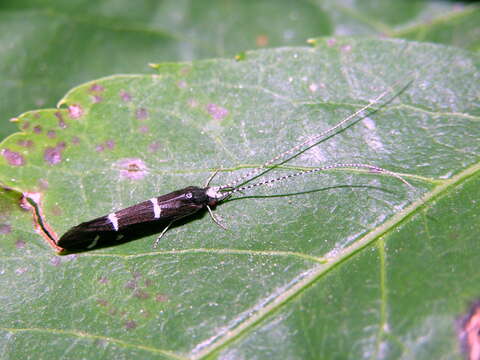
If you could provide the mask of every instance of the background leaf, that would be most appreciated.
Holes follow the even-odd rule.
[[[25,111],[40,107],[53,107],[58,99],[71,87],[95,78],[116,73],[131,73],[146,72],[148,62],[180,61],[223,56],[232,56],[245,50],[264,47],[303,45],[308,38],[327,35],[359,35],[405,37],[415,40],[439,42],[477,50],[479,46],[478,7],[466,6],[459,2],[429,1],[385,1],[365,0],[360,2],[323,0],[311,1],[266,0],[258,1],[235,1],[213,0],[205,2],[178,0],[111,0],[98,3],[86,0],[3,0],[0,4],[0,42],[2,49],[0,53],[0,139],[16,130],[7,120]]]
[[[336,123],[400,79],[415,81],[382,109],[293,161],[293,168],[340,162],[372,163],[404,174],[416,186],[413,191],[394,178],[349,171],[336,171],[276,185],[219,206],[216,211],[231,230],[218,229],[207,216],[197,218],[167,232],[158,249],[152,250],[153,236],[119,246],[65,257],[54,256],[50,247],[33,230],[26,213],[12,206],[16,192],[5,192],[1,270],[3,351],[11,358],[22,358],[31,353],[52,357],[158,358],[440,358],[460,358],[456,323],[479,294],[476,266],[478,262],[479,107],[478,58],[470,52],[448,47],[400,41],[331,38],[315,40],[315,48],[296,47],[247,52],[242,61],[216,59],[157,66],[158,75],[113,76],[84,84],[65,95],[60,110],[41,110],[23,114],[18,121],[23,131],[7,138],[1,145],[0,182],[37,200],[46,222],[57,235],[79,222],[185,186],[203,184],[214,168],[225,168],[214,181],[221,185],[308,136]],[[126,178],[124,160],[146,164],[145,177]]]

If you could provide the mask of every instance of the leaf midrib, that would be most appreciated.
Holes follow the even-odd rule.
[[[342,263],[366,247],[381,239],[384,235],[393,231],[399,226],[424,208],[460,185],[472,176],[480,172],[480,161],[434,188],[412,203],[404,209],[391,217],[388,221],[380,225],[358,240],[349,246],[336,252],[334,257],[326,258],[327,263],[319,266],[315,269],[309,271],[308,275],[292,286],[280,296],[274,299],[266,306],[235,328],[224,328],[225,336],[214,342],[209,346],[196,353],[193,353],[192,359],[202,359],[217,353],[255,326],[268,316],[277,311],[287,303],[292,300],[328,272],[336,266]]]

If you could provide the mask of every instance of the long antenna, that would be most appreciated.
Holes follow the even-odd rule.
[[[365,111],[381,101],[385,97],[394,90],[396,86],[404,81],[404,78],[394,83],[391,87],[380,94],[366,105],[353,113],[330,128],[318,134],[311,137],[269,160],[259,167],[220,187],[219,190],[228,190],[223,193],[231,193],[244,189],[251,188],[249,187],[244,187],[234,186],[240,183],[240,185],[248,182],[255,178],[263,169],[265,172],[272,170],[270,168],[266,170],[264,169],[268,167],[292,153],[297,152],[290,158],[274,165],[274,167],[282,164],[301,153],[300,149],[308,145],[312,147],[318,144],[327,135],[346,125],[346,124],[355,119]],[[409,79],[402,88],[402,89],[408,86],[414,79]],[[387,174],[387,170],[379,168],[377,171]],[[361,164],[356,165],[367,165],[362,167],[371,167],[371,165]],[[319,167],[317,171],[322,171],[319,169],[328,170]],[[297,176],[303,173],[303,172],[293,176]],[[346,165],[344,164],[335,164],[338,165]],[[345,166],[337,166],[341,168]],[[405,182],[401,177],[399,178]],[[229,190],[233,188],[235,190]]]
[[[270,184],[276,182],[299,176],[333,169],[342,168],[348,168],[367,169],[373,172],[377,173],[381,173],[398,179],[410,187],[413,188],[411,184],[396,173],[383,168],[372,165],[360,163],[338,163],[336,164],[328,165],[321,167],[289,174],[275,178],[270,179],[256,183],[250,184],[242,187],[238,187],[231,190],[223,193],[224,195],[229,196],[234,193],[244,191],[252,188]]]

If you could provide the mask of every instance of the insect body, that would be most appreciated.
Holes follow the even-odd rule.
[[[80,250],[93,248],[103,242],[120,241],[125,236],[124,232],[132,227],[140,225],[147,225],[152,222],[166,225],[160,237],[167,230],[171,223],[184,217],[192,215],[202,209],[209,209],[228,196],[218,192],[211,187],[202,188],[190,186],[140,203],[95,219],[80,224],[72,228],[63,235],[59,240],[57,244],[61,247],[68,250]]]
[[[280,154],[244,175],[227,184],[220,186],[209,186],[210,178],[204,188],[192,186],[163,195],[95,219],[80,224],[67,231],[57,242],[58,247],[68,250],[86,250],[109,243],[121,241],[129,233],[137,231],[153,224],[163,226],[163,230],[155,243],[156,244],[173,222],[192,215],[203,209],[207,209],[213,219],[218,225],[223,227],[214,217],[211,208],[226,199],[234,193],[292,178],[297,176],[339,168],[365,169],[373,172],[395,177],[411,187],[411,185],[399,175],[388,170],[369,164],[355,163],[349,164],[339,163],[289,174],[251,184],[249,182],[276,167],[292,159],[310,148],[319,144],[327,135],[352,124],[352,120],[360,118],[364,111],[381,101],[392,90],[386,90],[366,105],[327,130],[313,136]]]

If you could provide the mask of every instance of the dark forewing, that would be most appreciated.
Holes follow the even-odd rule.
[[[166,220],[166,216],[155,217],[154,204],[157,198],[153,198],[153,199],[146,201],[140,203],[124,209],[118,211],[114,213],[118,223],[118,226],[120,229],[128,226],[134,224],[136,224],[158,220],[162,217],[162,220]]]
[[[83,250],[117,241],[125,241],[125,234],[130,235],[143,227],[153,224],[158,225],[164,224],[166,225],[172,221],[191,215],[203,208],[205,204],[196,203],[185,195],[191,191],[198,188],[190,187],[155,198],[140,203],[112,213],[80,224],[72,228],[63,235],[59,240],[57,245],[67,250]]]
[[[67,250],[80,250],[92,248],[98,244],[100,239],[104,240],[107,238],[111,238],[118,237],[119,234],[114,230],[111,222],[106,215],[80,224],[67,231],[58,241],[57,245]]]

